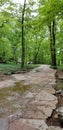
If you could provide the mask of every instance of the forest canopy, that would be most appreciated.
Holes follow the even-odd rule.
[[[49,64],[56,68],[58,66],[62,66],[63,64],[63,0],[38,0],[37,2],[34,0],[28,0],[28,2],[25,0],[23,4],[17,3],[19,4],[14,3],[10,0],[1,0],[0,3],[0,63],[12,63],[16,64],[21,63],[21,67],[25,67],[23,66],[28,63],[41,64]]]

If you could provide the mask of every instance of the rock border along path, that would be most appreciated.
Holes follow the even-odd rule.
[[[52,128],[47,126],[46,121],[47,118],[51,116],[52,112],[56,107],[57,102],[57,98],[53,95],[55,92],[55,91],[52,87],[53,84],[55,84],[55,80],[54,76],[55,70],[49,68],[49,66],[45,65],[41,65],[41,66],[33,70],[32,71],[25,74],[18,74],[12,75],[13,79],[9,84],[9,80],[7,85],[7,81],[4,81],[4,83],[3,88],[6,82],[7,87],[10,86],[11,82],[13,84],[17,81],[23,80],[25,81],[24,84],[34,84],[40,86],[36,88],[35,88],[30,91],[29,91],[23,96],[21,100],[22,100],[22,104],[23,109],[21,113],[17,113],[16,115],[11,115],[7,117],[7,121],[6,119],[0,119],[0,130],[53,130]],[[60,127],[58,130],[62,130]],[[1,85],[0,83],[0,87],[2,87]],[[2,83],[3,85],[3,82]],[[42,87],[43,86],[45,87]]]

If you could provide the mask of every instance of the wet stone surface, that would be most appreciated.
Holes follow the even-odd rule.
[[[0,117],[3,118],[1,117],[6,117],[16,112],[19,112],[17,113],[21,112],[21,111],[28,101],[27,99],[27,101],[25,100],[23,105],[23,97],[22,97],[25,92],[31,88],[31,86],[29,85],[24,85],[21,83],[17,83],[16,86],[9,87],[1,89],[0,90]]]

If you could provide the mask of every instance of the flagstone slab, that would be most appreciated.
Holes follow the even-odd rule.
[[[29,119],[19,119],[21,120],[17,120],[11,123],[9,129],[10,130],[47,130],[48,126],[47,125],[43,120],[39,120]]]
[[[15,80],[9,79],[10,80],[1,81],[0,84],[0,88],[4,88],[12,86],[16,85],[15,84]]]
[[[9,125],[8,124],[8,120],[4,119],[1,119],[0,117],[0,130],[8,130]]]
[[[26,111],[25,109],[24,117],[26,117],[35,119],[35,118],[39,119],[43,119],[44,120],[51,116],[52,112],[56,107],[57,101],[58,103],[57,97],[55,97],[55,96],[51,94],[46,92],[44,90],[40,92],[35,96],[35,98],[29,102]]]

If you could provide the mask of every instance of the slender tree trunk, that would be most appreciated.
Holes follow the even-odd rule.
[[[56,66],[56,52],[55,41],[56,43],[55,34],[55,20],[53,20],[52,31],[53,43],[53,59],[54,57],[53,62],[53,66],[57,67]]]
[[[21,67],[24,68],[25,58],[25,49],[24,36],[24,16],[26,4],[26,0],[24,2],[22,14],[22,62]]]
[[[36,38],[36,45],[35,49],[34,60],[33,60],[35,65],[36,63],[37,65],[37,59],[39,52],[41,44],[40,42],[39,44],[37,41],[37,35]],[[37,42],[38,44],[38,45],[37,47]]]
[[[52,24],[51,22],[49,26],[50,38],[50,47],[51,59],[51,65],[53,65],[53,49],[52,45],[53,45],[52,32]]]
[[[55,20],[53,20],[50,24],[49,28],[50,34],[50,45],[51,57],[51,65],[56,68],[56,55],[55,42]]]
[[[34,64],[37,64],[37,57],[39,53],[40,46],[38,46],[37,50],[34,56]]]

